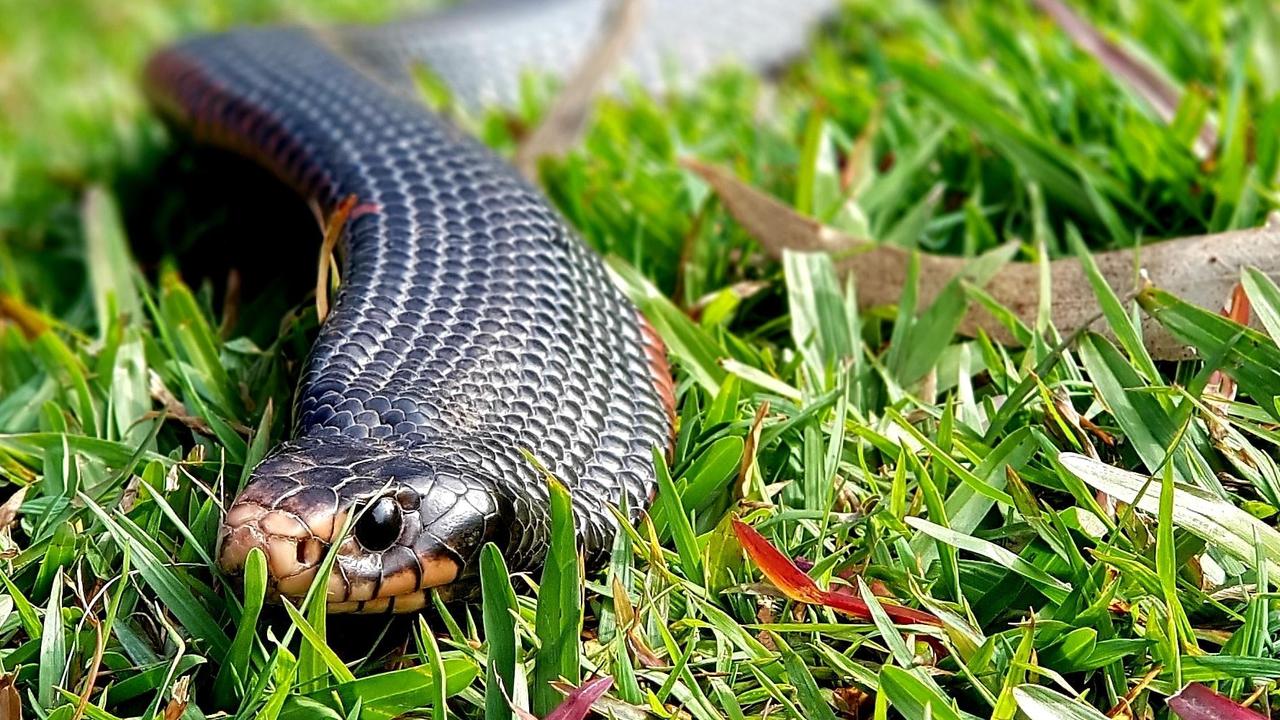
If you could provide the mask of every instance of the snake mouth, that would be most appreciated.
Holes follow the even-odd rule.
[[[267,561],[267,599],[276,603],[284,597],[296,603],[304,598],[314,582],[337,533],[346,524],[349,510],[333,513],[314,513],[310,518],[288,510],[266,507],[252,500],[240,499],[230,508],[220,534],[218,563],[227,574],[240,575],[252,549],[262,549]],[[423,608],[430,600],[431,592],[453,583],[461,573],[462,564],[444,544],[430,541],[410,545],[396,544],[372,551],[351,532],[339,542],[337,556],[326,586],[327,609],[335,613],[366,613],[409,612]],[[367,512],[367,505],[356,512]]]

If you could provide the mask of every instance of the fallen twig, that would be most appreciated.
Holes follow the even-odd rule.
[[[1217,310],[1239,280],[1240,269],[1252,265],[1271,277],[1280,277],[1280,213],[1273,214],[1261,228],[1165,240],[1138,248],[1097,253],[1093,257],[1102,275],[1121,298],[1131,297],[1145,280],[1198,306]],[[785,251],[822,251],[834,254],[841,274],[852,275],[860,307],[895,305],[905,285],[912,250],[878,244],[842,232],[803,215],[740,180],[725,168],[686,159],[683,164],[708,182],[734,218],[775,258]],[[1065,336],[1084,328],[1110,335],[1082,266],[1072,257],[1050,262],[1049,283],[1052,293],[1051,323]],[[1035,324],[1041,289],[1040,270],[1034,263],[1008,262],[983,284],[986,293],[1031,327]],[[966,268],[969,259],[920,252],[919,305],[930,304],[949,281]],[[1144,341],[1153,358],[1165,360],[1187,359],[1195,355],[1149,317],[1141,319]],[[1015,345],[1018,340],[995,318],[980,307],[971,307],[957,331],[969,337],[984,332],[1000,342]]]
[[[514,163],[524,176],[531,179],[536,178],[536,164],[541,157],[563,154],[576,143],[584,130],[592,103],[603,87],[610,74],[623,57],[643,19],[645,0],[616,0],[602,24],[596,44],[588,51],[568,78],[540,124],[521,144],[516,153]]]

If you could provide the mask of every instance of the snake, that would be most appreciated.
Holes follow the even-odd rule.
[[[655,454],[669,451],[674,436],[676,391],[663,341],[615,283],[607,267],[534,185],[447,114],[420,101],[419,69],[443,83],[459,106],[476,110],[518,104],[531,72],[563,80],[586,61],[614,6],[603,0],[479,0],[383,25],[246,27],[184,38],[152,55],[144,70],[146,93],[163,118],[197,142],[246,156],[276,175],[337,231],[340,285],[298,376],[291,437],[266,453],[226,508],[217,536],[217,564],[228,577],[241,576],[255,548],[266,556],[268,598],[301,601],[314,583],[324,583],[326,610],[335,613],[392,613],[422,610],[436,593],[447,601],[476,597],[481,547],[493,542],[513,573],[534,571],[544,562],[551,539],[549,475],[570,492],[576,542],[586,567],[597,567],[610,553],[620,516],[637,523],[656,493]],[[734,63],[756,70],[778,65],[804,48],[813,26],[831,11],[832,0],[646,0],[641,20],[613,77],[655,93],[675,93],[715,68]]]

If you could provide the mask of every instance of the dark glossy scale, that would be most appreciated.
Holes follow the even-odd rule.
[[[626,502],[634,516],[647,506],[654,489],[652,453],[669,445],[672,429],[670,381],[662,351],[634,308],[612,284],[603,265],[534,189],[501,159],[415,102],[402,86],[404,56],[433,57],[464,99],[508,99],[526,58],[535,61],[543,43],[519,40],[501,9],[517,8],[527,18],[535,3],[504,0],[423,23],[333,32],[323,41],[302,28],[247,29],[186,40],[154,57],[148,69],[149,88],[158,105],[196,136],[257,158],[329,215],[341,199],[354,194],[358,204],[344,231],[340,290],[309,357],[298,388],[295,436],[258,469],[240,501],[305,519],[314,507],[373,500],[379,493],[400,492],[412,498],[411,517],[471,574],[480,539],[499,539],[513,568],[534,568],[545,554],[547,484],[524,451],[572,489],[583,547],[591,563],[606,554],[616,525],[605,504]],[[715,0],[701,12],[720,12],[712,42],[690,47],[701,70],[739,44],[749,60],[774,62],[797,43],[826,0],[730,2]],[[541,38],[573,37],[560,63],[580,55],[600,8],[598,0],[560,0],[544,4]],[[690,11],[672,0],[651,0],[655,24],[631,65],[652,77],[659,38],[689,36]],[[731,37],[734,19],[745,22],[785,7],[801,13],[781,30]],[[368,547],[364,555],[379,554],[380,584],[388,579],[389,550]],[[484,91],[466,78],[493,71]],[[394,541],[367,529],[370,545]],[[514,59],[498,45],[506,33]],[[485,68],[486,57],[508,60]],[[468,504],[468,492],[484,498]]]

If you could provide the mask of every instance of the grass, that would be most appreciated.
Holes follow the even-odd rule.
[[[499,691],[543,713],[556,700],[540,681],[559,675],[611,676],[614,715],[729,720],[770,716],[960,718],[1166,716],[1165,697],[1192,680],[1269,710],[1280,674],[1269,549],[1279,502],[1280,291],[1259,272],[1243,279],[1266,332],[1248,331],[1152,289],[1132,301],[1101,290],[1110,337],[1088,332],[1068,343],[1046,322],[1020,329],[1026,349],[953,336],[964,287],[923,308],[909,286],[897,308],[858,309],[826,257],[797,255],[770,263],[680,159],[713,161],[828,224],[905,246],[969,256],[1015,239],[1025,260],[1258,224],[1280,200],[1279,28],[1267,0],[1160,0],[1087,13],[1115,40],[1146,57],[1188,92],[1168,125],[1032,8],[988,0],[944,4],[853,2],[773,90],[741,72],[722,72],[685,97],[656,100],[633,93],[602,101],[579,151],[542,165],[542,181],[554,202],[609,263],[670,345],[679,393],[679,432],[650,521],[618,538],[609,567],[580,581],[561,542],[538,597],[513,594],[500,555],[484,553],[485,604],[402,622],[326,620],[316,599],[288,612],[262,607],[262,566],[236,591],[210,565],[220,499],[288,428],[291,387],[315,319],[306,295],[247,285],[239,301],[227,290],[226,267],[188,261],[187,245],[236,233],[237,201],[164,184],[150,196],[137,190],[171,161],[190,179],[201,157],[169,139],[141,103],[134,78],[145,54],[170,36],[239,22],[297,16],[302,7],[261,0],[175,10],[163,2],[15,4],[0,16],[0,390],[0,476],[22,504],[0,547],[0,701],[16,697],[29,717],[276,717],[507,716]],[[740,551],[730,521],[738,514],[825,585],[862,596],[874,612],[865,621],[781,599]],[[521,111],[467,120],[504,153],[546,107],[547,87],[533,81]],[[1135,319],[1148,312],[1206,360],[1168,364],[1147,357]],[[938,614],[943,630],[895,628],[871,593]],[[395,4],[306,3],[308,20],[392,15]],[[1211,159],[1198,161],[1191,148],[1207,118],[1223,140]],[[1087,454],[1142,476],[1127,484],[1062,452]],[[1211,395],[1221,366],[1242,389],[1232,402]],[[354,652],[341,643],[360,633],[384,639]],[[1096,487],[1127,503],[1111,514]],[[1230,538],[1203,527],[1229,516]],[[295,274],[312,278],[309,244]],[[1213,512],[1224,501],[1257,519]],[[142,247],[157,238],[163,250],[148,260]],[[581,634],[574,606],[584,586]]]

